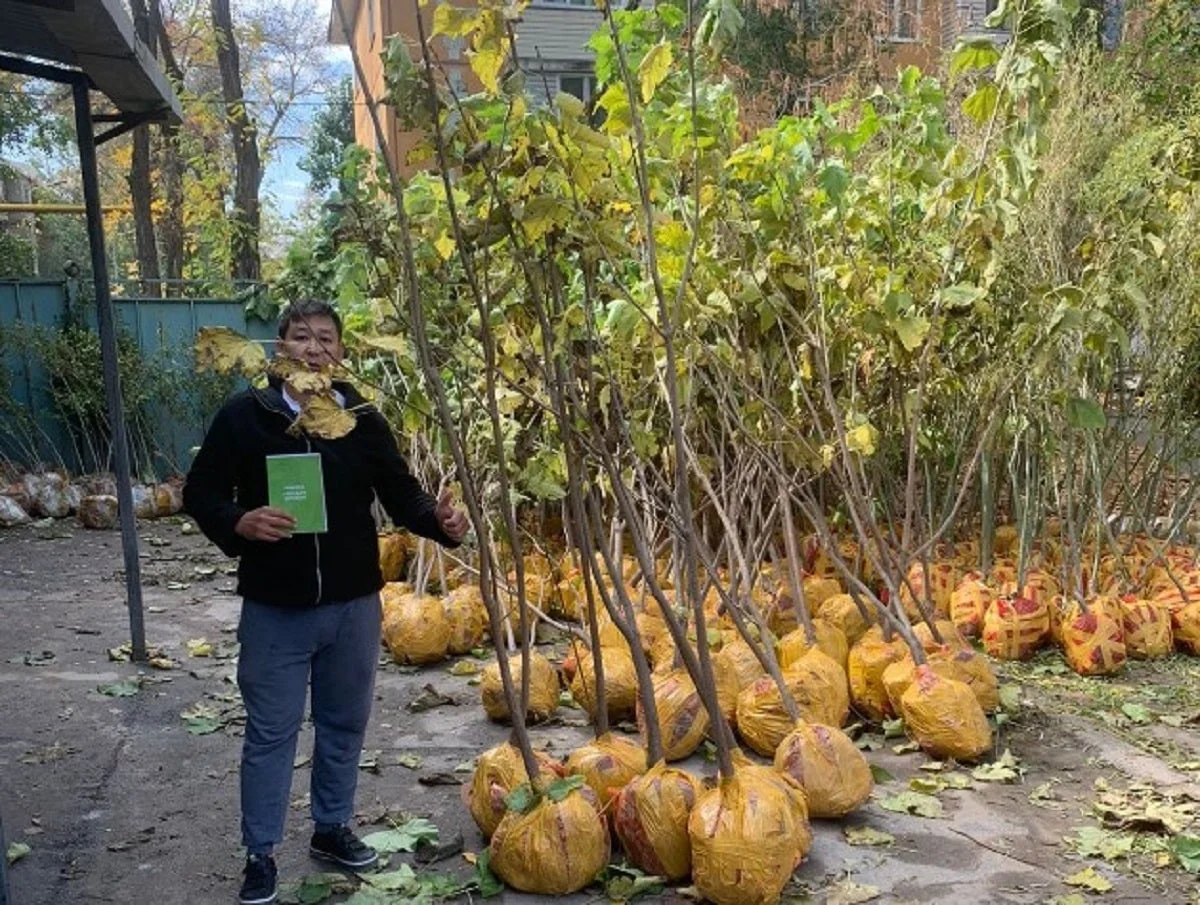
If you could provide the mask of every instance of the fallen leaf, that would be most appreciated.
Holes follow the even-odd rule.
[[[1071,886],[1076,886],[1100,893],[1107,892],[1113,888],[1113,884],[1093,868],[1089,867],[1077,873],[1065,878],[1063,882]]]
[[[135,695],[140,691],[144,683],[141,677],[133,677],[97,686],[97,691],[102,694],[115,697],[127,697]]]
[[[450,675],[461,677],[472,676],[479,674],[481,672],[481,668],[478,663],[470,660],[460,659],[451,666],[448,671]]]
[[[1019,762],[1007,748],[999,759],[989,764],[982,765],[972,770],[971,776],[978,781],[1007,783],[1016,781],[1024,772],[1024,768],[1020,766]]]
[[[28,844],[20,842],[13,842],[8,845],[6,853],[7,864],[12,865],[19,861],[30,854],[32,850]]]
[[[1200,873],[1200,836],[1195,836],[1183,834],[1175,837],[1169,843],[1172,852],[1183,869],[1190,873]]]
[[[936,779],[932,779],[921,777],[915,777],[909,780],[909,788],[915,791],[931,795],[933,795],[947,788],[946,783]]]
[[[418,777],[418,784],[425,786],[457,786],[463,784],[463,780],[454,774],[443,772],[437,772],[439,773],[427,774]]]
[[[870,770],[875,783],[880,784],[893,781],[895,778],[890,772],[881,766],[874,764],[870,764]]]
[[[1144,724],[1151,721],[1151,715],[1144,705],[1136,703],[1124,703],[1121,708],[1122,713],[1133,722],[1136,724]]]
[[[405,767],[414,770],[420,769],[423,763],[423,758],[418,755],[407,753],[403,753],[397,756],[397,765]]]
[[[457,705],[458,703],[453,697],[440,693],[430,684],[426,684],[421,694],[406,706],[412,712],[423,712],[440,706]]]
[[[943,816],[944,812],[942,804],[937,798],[920,792],[906,791],[880,800],[879,805],[886,810],[929,818],[939,818]]]
[[[866,826],[858,827],[844,827],[843,832],[848,844],[858,846],[876,846],[889,845],[895,842],[895,838],[892,834]]]
[[[1077,835],[1066,840],[1082,857],[1099,857],[1109,861],[1130,856],[1135,840],[1134,834],[1119,834],[1108,832],[1096,827],[1082,827],[1077,829]]]
[[[828,905],[856,905],[877,899],[881,894],[881,890],[877,887],[855,883],[849,880],[844,880],[829,887],[829,893],[825,900]]]
[[[359,769],[371,771],[378,774],[380,772],[379,757],[381,752],[376,749],[371,751],[365,751],[361,752],[358,765]]]
[[[29,651],[25,653],[22,659],[24,665],[31,666],[44,666],[49,665],[56,660],[56,654],[52,651],[45,651],[37,652]]]
[[[918,743],[914,741],[911,741],[893,746],[892,751],[898,755],[902,755],[915,752],[920,750],[920,747]]]
[[[436,844],[439,838],[439,828],[427,819],[417,817],[396,825],[391,829],[370,834],[363,838],[363,842],[380,853],[413,852],[422,838]]]

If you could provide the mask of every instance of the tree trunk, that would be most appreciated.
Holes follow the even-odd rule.
[[[231,276],[236,280],[259,280],[261,275],[259,247],[260,221],[259,191],[262,175],[256,123],[247,110],[242,84],[238,49],[233,32],[229,0],[211,0],[212,18],[217,41],[217,51],[227,123],[235,157],[235,183],[231,218],[233,224]]]
[[[139,281],[139,294],[160,294],[160,272],[152,209],[153,193],[151,175],[151,158],[149,125],[143,125],[134,129],[132,135],[132,157],[129,180],[135,229],[136,251]],[[145,0],[132,0],[131,4],[135,31],[139,40],[151,48],[149,14]]]
[[[183,163],[179,148],[179,126],[172,124],[163,127],[159,168],[162,180],[163,212],[158,224],[162,253],[163,272],[167,281],[177,281],[183,278],[184,232]],[[160,0],[149,0],[149,20],[166,73],[178,92],[184,84],[183,73],[176,60],[170,38],[163,21]],[[168,282],[165,286],[165,294],[170,297],[178,292],[178,283]]]

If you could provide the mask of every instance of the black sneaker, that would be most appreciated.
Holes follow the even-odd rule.
[[[366,845],[345,825],[332,832],[326,833],[314,832],[310,844],[310,855],[319,859],[330,861],[344,867],[355,869],[361,869],[374,865],[378,859],[378,852]]]
[[[273,857],[269,855],[251,855],[247,857],[244,872],[245,876],[239,898],[241,905],[264,905],[275,901],[277,894],[277,870]]]

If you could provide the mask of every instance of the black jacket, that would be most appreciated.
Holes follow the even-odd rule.
[[[274,380],[267,389],[250,389],[231,398],[217,414],[191,467],[183,493],[184,507],[208,538],[229,556],[240,557],[237,592],[245,598],[279,607],[299,608],[354,599],[378,591],[383,584],[378,557],[377,530],[370,507],[376,495],[394,522],[446,546],[458,546],[441,529],[435,517],[436,500],[424,491],[407,467],[386,421],[349,386],[337,385],[358,418],[353,431],[335,441],[286,433],[294,418]],[[324,534],[300,534],[275,542],[248,541],[235,533],[234,526],[244,513],[268,503],[265,457],[269,455],[317,451],[321,456],[328,528]]]

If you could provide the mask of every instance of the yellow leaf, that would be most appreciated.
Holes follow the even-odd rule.
[[[499,93],[499,74],[503,66],[505,58],[501,52],[495,49],[488,48],[477,50],[471,53],[470,65],[473,71],[488,92],[494,94]]]
[[[477,9],[457,7],[447,3],[442,3],[435,9],[433,24],[432,36],[441,35],[457,38],[466,36],[477,27],[479,18]]]
[[[672,61],[672,52],[671,45],[664,43],[659,43],[649,50],[639,66],[639,79],[642,98],[643,103],[648,103],[653,97],[656,90],[669,73]]]
[[[448,260],[453,254],[456,246],[455,242],[449,235],[443,234],[434,242],[434,246],[442,260]]]
[[[358,341],[365,345],[378,350],[392,353],[400,357],[408,356],[408,344],[405,337],[396,335],[368,335],[359,337]]]
[[[852,452],[856,452],[869,457],[875,452],[879,432],[868,423],[862,423],[846,432],[846,442],[848,447]]]
[[[559,92],[555,97],[554,101],[556,106],[564,116],[568,118],[577,119],[583,116],[585,108],[583,102],[575,96],[565,92]]]
[[[188,655],[194,657],[212,657],[214,648],[212,644],[204,638],[187,640],[186,645]]]
[[[267,358],[262,346],[258,342],[250,340],[227,327],[204,327],[198,332],[194,346],[197,372],[211,369],[223,374],[238,372],[247,377],[254,377],[266,370]]]
[[[1109,891],[1114,885],[1094,869],[1090,867],[1077,873],[1065,878],[1063,882],[1068,885],[1080,887],[1101,893]]]
[[[289,430],[293,435],[302,432],[324,439],[337,439],[350,433],[356,425],[356,416],[341,407],[334,399],[323,395],[314,395],[305,400],[300,414]]]
[[[271,362],[268,368],[269,373],[283,380],[291,392],[295,395],[319,394],[328,392],[332,385],[332,373],[330,368],[315,370],[300,361],[282,356],[276,356]]]

